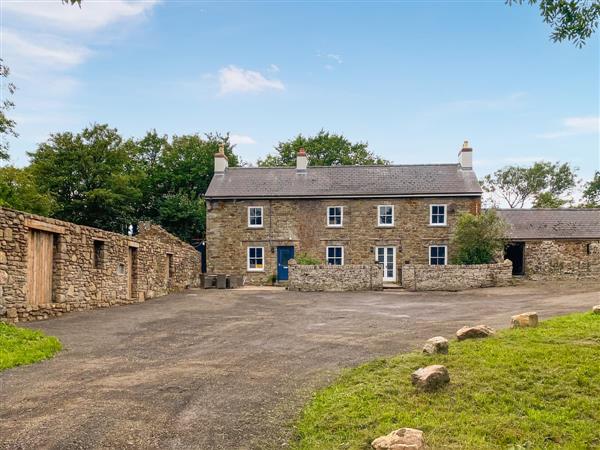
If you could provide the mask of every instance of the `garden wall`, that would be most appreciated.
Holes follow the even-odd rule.
[[[145,301],[143,300],[200,285],[201,265],[201,255],[191,246],[181,241],[158,226],[145,223],[139,225],[139,234],[134,237],[114,233],[8,209],[0,208],[0,320],[17,321],[39,320],[76,310],[83,310]]]
[[[535,280],[580,279],[591,279],[600,280],[600,240],[530,240],[525,242],[524,256],[525,260],[525,273],[528,278]]]
[[[505,286],[511,283],[512,277],[512,262],[506,259],[503,263],[480,265],[414,265],[410,264],[402,266],[402,284],[404,288],[417,291],[457,291],[465,289],[498,286]]]
[[[383,290],[383,270],[377,264],[361,265],[298,265],[292,260],[288,263],[289,273],[288,289],[295,291],[356,291],[379,290]]]

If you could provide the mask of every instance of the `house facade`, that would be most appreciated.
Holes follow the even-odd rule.
[[[481,205],[481,190],[472,166],[472,150],[466,141],[459,153],[458,164],[308,167],[305,152],[299,150],[296,168],[228,168],[226,156],[221,152],[215,154],[215,174],[207,191],[207,269],[209,273],[243,274],[248,284],[268,284],[275,280],[286,282],[288,260],[299,255],[307,255],[329,265],[360,264],[378,262],[384,266],[384,281],[399,282],[402,264],[447,264],[453,254],[450,238],[457,218],[463,212],[479,213]]]

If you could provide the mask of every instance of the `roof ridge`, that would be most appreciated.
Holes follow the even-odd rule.
[[[551,211],[555,212],[560,211],[600,211],[600,208],[594,208],[578,207],[576,208],[488,208],[497,211]]]
[[[422,163],[418,164],[384,164],[362,165],[340,165],[318,166],[308,166],[308,169],[323,168],[375,168],[398,167],[413,167],[436,166],[459,166],[459,163]],[[238,167],[229,167],[228,170],[249,169],[281,169],[296,170],[296,166],[273,166],[269,167],[261,166],[257,166],[245,167],[242,166]],[[472,170],[471,168],[466,170]]]

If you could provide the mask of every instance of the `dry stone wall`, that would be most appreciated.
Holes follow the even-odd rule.
[[[600,240],[539,240],[534,241],[526,241],[524,253],[525,273],[527,277],[536,280],[569,279],[591,279],[600,280]]]
[[[380,266],[375,264],[361,265],[301,265],[291,262],[289,265],[289,274],[288,289],[295,291],[356,291],[379,290],[383,290],[383,270]]]
[[[304,253],[325,262],[326,246],[344,246],[344,264],[370,264],[375,261],[374,248],[378,246],[395,246],[397,273],[396,279],[400,280],[400,268],[404,263],[428,264],[428,245],[448,245],[449,255],[453,255],[450,237],[457,219],[462,212],[478,212],[480,208],[480,197],[468,197],[395,198],[383,199],[306,199],[284,200],[210,200],[207,205],[207,273],[225,273],[245,276],[247,284],[269,284],[277,269],[277,246],[293,246],[297,255]],[[253,272],[247,270],[247,249],[250,245],[264,247],[265,264],[263,271]],[[447,226],[432,226],[428,223],[431,204],[444,204],[448,206]],[[394,205],[394,227],[377,226],[377,205]],[[343,206],[343,227],[328,227],[326,219],[328,206]],[[248,208],[252,206],[263,207],[263,226],[259,228],[248,227]]]
[[[402,285],[407,289],[418,291],[457,291],[466,289],[509,285],[512,280],[512,262],[506,259],[503,263],[480,265],[430,265],[410,264],[402,267]]]
[[[39,320],[69,312],[138,302],[190,287],[200,286],[201,268],[200,254],[191,246],[171,235],[158,226],[145,223],[140,224],[138,236],[132,237],[8,209],[0,208],[0,320],[17,321]],[[35,235],[40,233],[49,238],[52,245],[48,267],[51,272],[51,293],[40,303],[32,304],[33,290],[38,289],[32,265],[35,258],[43,258],[33,244]]]

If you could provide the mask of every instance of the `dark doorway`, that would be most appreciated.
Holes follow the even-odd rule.
[[[281,247],[277,247],[277,281],[288,281],[288,261],[294,257],[294,246],[285,246]]]
[[[514,242],[506,245],[505,248],[505,259],[509,259],[513,263],[512,274],[515,275],[524,275],[524,256],[525,242]]]

